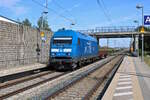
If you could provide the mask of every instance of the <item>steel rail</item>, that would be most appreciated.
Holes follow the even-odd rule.
[[[50,78],[44,80],[39,82],[25,87],[12,92],[8,93],[4,95],[0,96],[0,100],[2,99],[6,99],[7,98],[20,93],[35,87],[40,85],[49,81],[53,81],[52,80],[64,75],[70,72],[65,72],[63,73]]]
[[[51,94],[46,98],[44,99],[46,100],[50,100],[52,98],[56,97],[56,96],[64,91],[78,82],[86,77],[90,74],[94,72],[98,69],[105,65],[111,61],[115,58],[119,56],[114,56],[116,57],[113,57],[110,59],[106,61],[98,67],[94,69],[93,70],[88,72],[84,75],[80,77],[77,77],[79,78],[75,80],[66,85],[60,89]]]
[[[22,83],[26,81],[32,80],[36,78],[44,76],[50,74],[55,73],[51,71],[46,71],[48,72],[43,72],[29,76],[28,76],[21,78],[15,80],[9,81],[5,83],[0,84],[0,89],[8,88],[8,87],[19,84],[20,83]]]
[[[117,62],[115,67],[109,75],[105,85],[104,86],[103,90],[102,91],[97,98],[97,100],[101,100],[103,96],[111,82],[118,69],[121,64],[123,60],[125,55],[123,55],[121,59],[120,59],[118,63]]]
[[[91,98],[94,93],[100,86],[104,82],[104,80],[106,80],[108,78],[108,75],[112,76],[113,74],[111,73],[113,71],[113,69],[115,69],[115,72],[118,68],[120,65],[124,57],[123,56],[119,59],[119,61],[117,61],[117,63],[114,65],[114,67],[111,68],[104,76],[96,80],[98,80],[97,84],[92,89],[89,90],[86,95],[82,98],[82,100],[89,100],[91,96]],[[106,84],[104,84],[108,86],[110,84],[110,81],[108,81],[109,83],[106,82]],[[103,86],[106,87],[106,86]],[[104,91],[103,92],[104,92]],[[103,94],[104,94],[104,93]]]

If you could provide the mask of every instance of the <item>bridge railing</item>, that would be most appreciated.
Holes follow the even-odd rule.
[[[136,28],[135,26],[121,26],[117,27],[113,26],[114,27],[97,27],[94,29],[83,30],[79,30],[79,32],[86,33],[113,33],[126,32],[135,32]]]

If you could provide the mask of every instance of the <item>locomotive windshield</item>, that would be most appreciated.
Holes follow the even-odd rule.
[[[53,44],[72,44],[72,37],[58,37],[56,38],[53,39]]]

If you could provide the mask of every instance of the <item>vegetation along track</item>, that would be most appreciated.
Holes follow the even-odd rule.
[[[42,72],[31,76],[26,77],[28,76],[18,79],[14,80],[4,83],[0,84],[0,100],[3,99],[4,99],[17,94],[27,90],[33,88],[46,82],[50,81],[59,77],[68,73],[69,72],[59,72],[45,71],[46,72]]]
[[[52,94],[47,98],[45,99],[58,100],[65,99],[70,100],[77,99],[81,100],[81,99],[85,100],[94,99],[96,98],[92,98],[98,96],[99,93],[100,95],[100,92],[104,92],[104,86],[106,89],[105,83],[108,78],[107,78],[112,71],[112,70],[117,68],[115,67],[120,65],[117,63],[121,63],[122,60],[124,56],[118,56],[112,60],[109,61],[109,63],[107,63],[101,66],[96,70],[93,71],[82,77],[80,77],[75,81],[69,82],[71,83],[67,85]]]

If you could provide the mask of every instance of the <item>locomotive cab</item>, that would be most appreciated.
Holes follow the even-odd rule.
[[[69,32],[66,34],[62,34],[65,32],[59,31],[61,32],[57,32],[56,35],[55,33],[51,40],[50,55],[50,63],[57,69],[66,68],[70,68],[68,69],[75,67],[73,68],[77,67],[75,60],[73,59],[74,57],[73,52],[76,46],[74,45],[73,47],[73,44],[75,44],[73,40],[76,37],[73,37]]]
[[[51,39],[50,52],[50,61],[49,61],[52,66],[53,67],[57,69],[75,69],[78,65],[82,65],[80,63],[85,61],[90,60],[98,56],[98,49],[97,40],[94,38],[85,34],[80,33],[75,31],[69,30],[61,30],[56,32],[55,32]]]
[[[51,57],[55,57],[58,58],[56,57],[63,58],[70,58],[72,50],[72,45],[71,47],[72,43],[72,37],[54,37],[52,41],[51,53]]]

